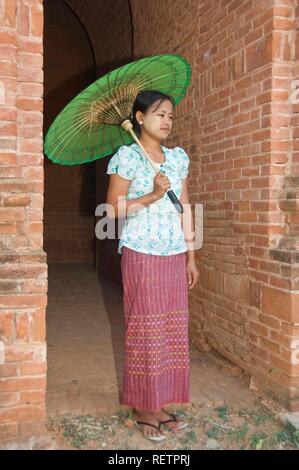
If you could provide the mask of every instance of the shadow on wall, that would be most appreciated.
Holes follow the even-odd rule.
[[[94,261],[95,242],[94,231],[94,216],[96,184],[95,163],[70,166],[55,164],[45,157],[45,190],[44,213],[44,240],[49,262]],[[44,133],[45,136],[50,125],[62,109],[80,92],[95,80],[95,65],[94,54],[88,37],[80,21],[63,0],[45,0],[44,53]]]

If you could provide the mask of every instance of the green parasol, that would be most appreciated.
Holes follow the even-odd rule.
[[[149,157],[133,130],[131,119],[131,113],[134,102],[139,92],[145,90],[156,90],[168,94],[173,98],[174,106],[178,104],[185,95],[188,86],[190,82],[191,72],[190,66],[186,59],[178,55],[164,54],[140,59],[113,70],[90,85],[76,96],[59,114],[52,123],[46,135],[44,148],[46,154],[51,161],[58,164],[71,165],[80,164],[93,161],[116,152],[121,145],[129,145],[135,140],[142,149],[147,159],[157,174],[159,170]],[[178,211],[182,213],[182,208],[173,191],[169,189],[168,194]]]

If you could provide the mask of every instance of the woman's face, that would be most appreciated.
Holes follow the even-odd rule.
[[[137,112],[136,115],[138,121],[143,123],[141,127],[143,133],[147,134],[156,140],[160,141],[166,139],[170,133],[172,128],[173,105],[169,100],[165,100],[161,102],[157,100],[149,107],[145,114],[140,113],[142,112]]]

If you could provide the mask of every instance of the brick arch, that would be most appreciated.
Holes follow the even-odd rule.
[[[65,0],[76,14],[84,26],[89,36],[94,49],[97,69],[97,76],[100,77],[110,70],[132,60],[132,28],[130,4],[129,0],[128,1],[118,0],[112,2],[103,2],[95,0],[87,0],[83,2],[79,0]]]
[[[78,12],[76,7],[72,6],[72,0],[61,0],[69,9],[76,17],[77,21],[80,23],[81,27],[84,32],[87,41],[88,41],[93,58],[94,67],[96,70],[96,59],[94,47],[88,29],[85,25],[80,16],[80,9]]]
[[[47,254],[48,263],[55,262],[94,261],[94,215],[95,193],[95,164],[79,165],[57,165],[45,156],[44,221],[44,248]],[[44,41],[44,134],[46,134],[50,125],[62,109],[80,92],[94,81],[96,77],[96,68],[94,50],[85,29],[77,16],[64,0],[46,0],[44,4],[45,16]]]

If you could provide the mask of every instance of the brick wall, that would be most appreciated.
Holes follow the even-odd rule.
[[[270,259],[279,262],[278,266],[281,279],[273,278],[271,288],[264,287],[262,303],[262,308],[275,322],[268,331],[263,333],[259,341],[268,343],[268,354],[267,359],[272,365],[271,373],[274,381],[274,395],[280,393],[282,401],[292,409],[299,410],[299,353],[298,349],[299,331],[298,327],[299,315],[299,302],[298,298],[299,284],[299,195],[298,190],[299,180],[298,137],[298,114],[299,106],[293,102],[293,93],[298,97],[298,70],[298,31],[299,19],[298,2],[286,2],[282,7],[279,3],[275,11],[274,23],[277,31],[280,48],[284,50],[284,60],[277,63],[273,71],[274,94],[279,93],[276,106],[273,110],[273,116],[272,121],[276,130],[276,138],[273,142],[273,155],[285,168],[283,181],[278,194],[280,211],[285,223],[286,230],[283,235],[278,236],[274,247],[270,251]],[[273,390],[272,384],[268,384],[269,392]],[[273,288],[278,287],[279,291]]]
[[[46,256],[43,250],[43,196],[44,184],[42,144],[43,76],[43,45],[42,41],[43,27],[43,14],[41,0],[2,0],[0,11],[0,173],[0,357],[0,439],[16,437],[19,433],[26,434],[39,429],[38,421],[42,421],[45,414],[46,362],[45,328],[45,315],[47,284],[47,273]]]
[[[187,96],[176,111],[174,129],[169,145],[182,145],[191,157],[190,176],[191,203],[200,202],[204,203],[204,246],[196,255],[200,271],[200,284],[190,295],[190,333],[194,341],[203,349],[208,348],[206,341],[226,357],[252,374],[254,382],[292,409],[299,408],[298,375],[298,332],[295,326],[298,321],[298,267],[295,254],[288,245],[282,254],[279,248],[290,232],[290,220],[296,225],[299,217],[285,207],[287,194],[295,193],[296,180],[289,178],[292,153],[292,132],[291,121],[295,119],[288,102],[291,71],[294,66],[294,2],[285,0],[245,1],[182,1],[148,2],[139,0],[133,2],[134,30],[134,57],[167,52],[182,54],[190,61],[193,73]],[[294,189],[288,192],[287,184]]]

